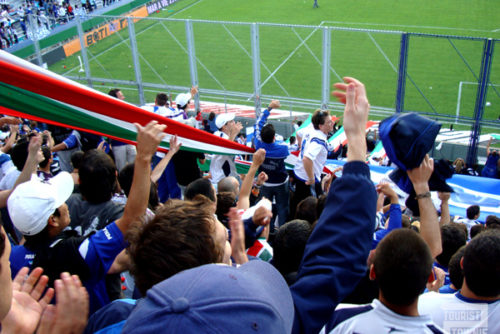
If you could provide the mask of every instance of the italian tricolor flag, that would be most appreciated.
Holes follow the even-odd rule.
[[[114,98],[39,67],[3,51],[0,51],[0,113],[84,131],[135,144],[136,136],[136,131],[133,123],[144,125],[153,120],[168,126],[164,132],[168,134],[160,145],[160,150],[168,150],[170,136],[177,135],[182,145],[182,149],[207,153],[226,154],[252,154],[254,150],[248,147],[213,135],[209,133],[146,111],[129,103]]]

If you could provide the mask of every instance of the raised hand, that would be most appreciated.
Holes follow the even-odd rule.
[[[331,93],[340,101],[345,104],[343,126],[349,143],[348,154],[348,161],[356,160],[365,161],[366,151],[365,129],[370,107],[367,97],[365,87],[361,82],[356,79],[349,77],[344,77],[343,79],[345,83],[337,83],[333,86],[338,90]]]
[[[161,141],[166,134],[162,132],[166,129],[166,125],[161,125],[156,121],[151,121],[144,127],[137,123],[134,124],[137,130],[137,155],[142,157],[151,158],[156,151]]]
[[[2,333],[16,333],[20,334],[27,333],[32,334],[36,329],[40,320],[42,313],[54,295],[54,289],[50,288],[43,294],[47,286],[48,281],[48,277],[44,275],[42,277],[43,269],[38,267],[34,269],[28,277],[29,268],[23,267],[17,274],[13,281],[12,286],[13,291],[11,308],[8,314],[2,321]]]

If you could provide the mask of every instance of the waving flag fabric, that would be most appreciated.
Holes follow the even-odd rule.
[[[171,135],[177,135],[184,149],[221,154],[247,154],[252,153],[253,149],[193,128],[189,126],[146,111],[131,104],[114,98],[41,68],[0,50],[0,107],[3,114],[22,117],[86,131],[133,143],[135,142],[135,131],[134,122],[144,125],[153,119],[168,126],[164,133],[168,134],[161,144],[162,149],[166,149]]]

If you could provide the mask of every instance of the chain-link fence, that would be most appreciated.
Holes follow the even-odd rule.
[[[273,98],[280,99],[284,109],[292,111],[311,111],[317,108],[329,108],[340,114],[343,108],[330,97],[331,85],[346,76],[356,77],[365,83],[369,94],[373,118],[381,118],[398,111],[414,111],[425,114],[450,126],[472,130],[475,137],[484,129],[491,132],[500,128],[500,60],[494,57],[494,47],[499,40],[373,30],[353,29],[323,26],[309,26],[171,19],[147,17],[149,7],[143,6],[130,13],[130,17],[108,16],[95,16],[90,19],[97,24],[90,27],[87,21],[76,20],[77,33],[55,48],[38,48],[34,60],[49,64],[50,70],[104,91],[117,87],[126,93],[128,101],[141,105],[153,101],[157,92],[175,95],[180,92],[187,92],[192,85],[198,85],[200,89],[199,97],[204,101],[219,102],[222,109],[229,104],[241,104],[254,107],[257,112]]]

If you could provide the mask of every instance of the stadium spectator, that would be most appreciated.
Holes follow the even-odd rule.
[[[485,229],[485,225],[481,224],[477,224],[477,225],[472,226],[470,230],[470,239],[474,238],[476,236],[480,233],[484,231]]]
[[[446,285],[450,283],[449,278],[448,266],[451,258],[458,250],[461,247],[465,245],[467,241],[467,237],[466,232],[459,227],[458,224],[452,223],[441,226],[441,232],[442,250],[441,254],[436,256],[436,261],[433,265],[445,271],[446,276],[444,284]]]
[[[292,285],[297,280],[297,274],[303,255],[306,244],[312,229],[311,225],[308,221],[296,219],[286,223],[278,228],[273,243],[273,258],[272,263],[285,279],[288,285]]]
[[[295,191],[291,198],[291,215],[294,216],[296,205],[303,199],[311,195],[316,197],[322,193],[321,184],[321,176],[328,152],[327,139],[327,135],[333,128],[333,122],[328,111],[318,110],[314,112],[311,120],[314,130],[308,131],[302,140],[301,151],[299,155],[299,159],[294,168],[294,173]]]
[[[485,226],[488,229],[500,229],[500,218],[494,215],[490,215],[486,217]]]
[[[287,221],[289,213],[289,179],[284,160],[288,157],[289,153],[288,148],[286,144],[277,144],[275,138],[276,134],[273,124],[266,123],[272,109],[279,108],[281,103],[277,100],[272,100],[267,109],[262,112],[254,126],[255,149],[262,148],[266,150],[266,157],[258,172],[265,172],[269,179],[264,183],[260,190],[260,195],[267,198],[272,202],[274,201],[278,217],[278,226],[282,225]],[[271,233],[274,229],[274,223],[271,227]]]
[[[464,254],[460,262],[464,277],[461,289],[457,294],[440,294],[432,292],[423,295],[419,300],[418,308],[421,313],[430,315],[437,324],[451,333],[477,333],[481,332],[496,333],[500,332],[500,277],[500,232],[496,230],[483,232],[469,242],[465,249]]]
[[[299,202],[296,208],[295,215],[294,219],[303,220],[307,221],[311,225],[317,220],[318,216],[316,211],[318,200],[315,196],[309,196]]]
[[[448,268],[449,274],[450,283],[444,286],[439,289],[439,293],[454,293],[460,290],[462,286],[463,280],[463,275],[460,263],[465,251],[465,246],[462,246],[450,259]]]
[[[51,183],[42,183],[35,179],[20,185],[11,194],[8,201],[8,209],[14,224],[25,236],[26,244],[14,247],[10,258],[13,275],[23,266],[35,267],[39,266],[43,268],[51,282],[63,272],[67,271],[80,276],[84,282],[90,297],[90,313],[108,303],[108,297],[104,285],[104,278],[115,258],[125,247],[123,234],[127,232],[131,223],[139,219],[145,212],[148,200],[150,177],[150,160],[162,137],[165,126],[151,122],[144,127],[137,124],[137,141],[139,150],[131,192],[122,217],[90,236],[79,237],[70,231],[60,233],[70,224],[70,216],[67,205],[63,202],[70,196],[73,189],[72,178],[68,173],[61,173],[51,179]]]
[[[485,177],[494,178],[498,178],[498,166],[500,161],[499,158],[500,158],[498,150],[492,149],[494,150],[490,150],[490,146],[493,139],[491,137],[487,145],[486,150],[487,159],[484,167],[482,171],[481,172],[481,176]]]
[[[479,218],[480,214],[480,207],[477,205],[472,205],[467,208],[466,211],[467,218],[464,218],[456,220],[456,223],[460,223],[466,225],[468,234],[468,238],[469,236],[471,227],[481,223],[476,220]]]
[[[245,250],[243,246],[236,246],[237,242],[243,242],[241,233],[242,225],[238,231],[233,225],[231,229],[233,237],[229,245],[227,231],[216,218],[214,219],[211,201],[199,193],[193,201],[169,200],[162,208],[158,210],[154,218],[143,226],[140,222],[132,228],[128,237],[130,244],[129,251],[132,262],[131,272],[135,279],[136,286],[143,296],[156,284],[183,271],[212,263],[222,263],[229,264],[231,255],[237,258],[243,255],[234,253],[232,246],[240,252]],[[118,300],[105,307],[90,318],[86,333],[92,333],[110,326],[123,326],[124,321],[135,307],[135,301],[126,300],[124,301]],[[242,224],[233,220],[231,224]],[[203,179],[194,181],[201,184]],[[233,213],[232,219],[236,218]]]
[[[223,178],[229,176],[233,176],[239,179],[234,161],[234,156],[224,155],[214,155],[211,161],[210,165],[211,183],[216,184]],[[235,113],[227,113],[218,115],[215,122],[218,129],[220,129],[213,134],[219,137],[233,141],[242,128],[241,122],[234,122]]]
[[[135,145],[128,144],[117,140],[111,139],[110,142],[112,149],[117,170],[120,171],[126,164],[135,162],[134,161],[137,153]],[[120,89],[116,89],[109,90],[108,95],[112,96],[120,100],[125,100],[125,96],[123,94]]]
[[[116,186],[117,178],[117,170],[111,158],[104,151],[94,149],[88,151],[83,155],[79,170],[79,184],[80,193],[71,195],[66,202],[70,213],[72,229],[77,232],[79,236],[85,236],[97,230],[101,230],[112,222],[117,220],[123,213],[124,207],[111,201]]]

